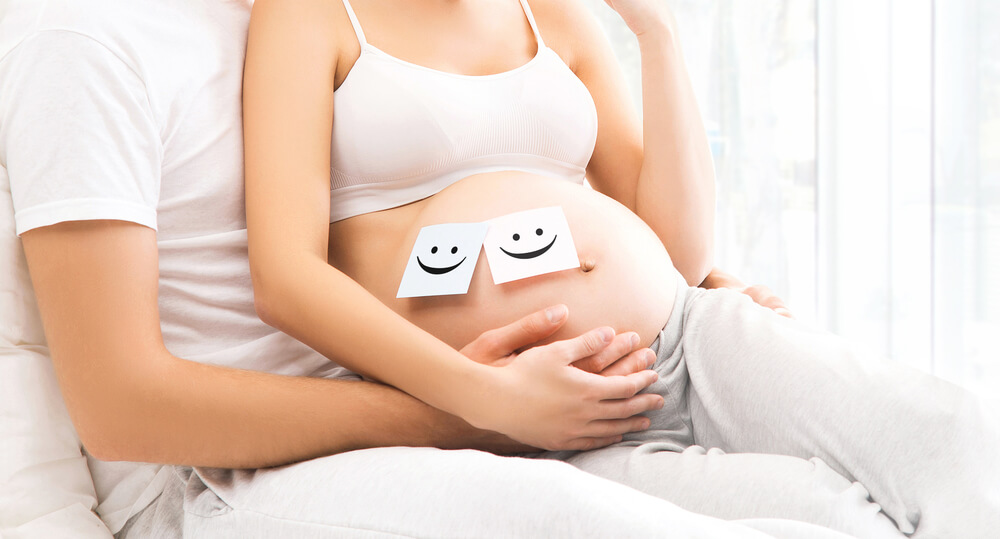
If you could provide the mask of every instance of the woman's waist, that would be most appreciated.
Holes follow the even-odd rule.
[[[430,198],[394,209],[356,217],[331,225],[330,262],[361,284],[392,309],[453,346],[461,347],[485,330],[505,325],[530,312],[560,302],[570,307],[569,321],[552,339],[569,338],[599,325],[609,325],[620,331],[637,331],[645,345],[650,344],[669,316],[676,285],[675,271],[660,241],[644,222],[622,205],[581,185],[521,172],[501,172],[468,177]],[[477,223],[525,210],[558,206],[565,215],[580,267],[496,284],[484,253],[479,256],[467,294],[409,298],[395,298],[419,230],[426,226],[445,223]]]

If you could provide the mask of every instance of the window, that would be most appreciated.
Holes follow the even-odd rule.
[[[748,281],[768,284],[785,299],[798,317],[860,342],[880,354],[980,390],[1000,386],[1000,3],[989,0],[757,0],[672,0],[686,61],[699,98],[716,165],[718,195],[716,231],[718,265]],[[588,0],[602,21],[629,78],[636,100],[640,101],[638,47],[631,33],[601,0]]]

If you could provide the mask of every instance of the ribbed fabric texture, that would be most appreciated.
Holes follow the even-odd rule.
[[[433,195],[454,182],[474,174],[502,170],[520,170],[582,183],[596,141],[597,129],[596,109],[589,91],[554,51],[544,45],[526,2],[521,1],[538,43],[538,52],[528,63],[506,72],[482,76],[468,76],[435,70],[393,57],[368,43],[348,1],[344,0],[363,51],[345,81],[335,92],[331,166],[331,222],[397,206]]]

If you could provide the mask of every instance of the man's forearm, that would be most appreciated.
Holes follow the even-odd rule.
[[[383,446],[431,446],[445,448],[477,448],[508,454],[524,447],[494,433],[474,429],[461,419],[435,409],[398,390],[378,383],[283,376],[224,368],[169,357],[155,374],[139,377],[117,391],[110,413],[117,414],[114,431],[102,433],[100,443],[91,449],[97,458],[232,468],[254,468],[280,465],[351,450]]]

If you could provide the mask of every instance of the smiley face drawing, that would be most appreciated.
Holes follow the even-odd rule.
[[[464,294],[468,291],[488,227],[487,223],[449,223],[423,227],[419,232],[407,262],[396,298],[406,298]]]
[[[441,275],[446,274],[458,268],[468,257],[463,257],[459,262],[451,266],[443,267],[439,267],[431,266],[425,263],[417,255],[416,259],[419,267],[428,273],[434,275]],[[431,247],[430,252],[432,255],[437,254],[439,250],[437,245]],[[450,251],[453,255],[457,254],[459,250],[457,246],[452,246]]]
[[[505,254],[514,258],[525,260],[535,258],[544,254],[554,245],[558,236],[554,234],[552,239],[549,243],[538,249],[527,252],[512,252],[500,246],[500,250]],[[534,232],[536,236],[543,236],[545,231],[541,228],[536,228]],[[520,241],[521,237],[520,233],[514,233],[512,236],[512,240],[516,242]]]
[[[509,214],[489,221],[490,228],[483,242],[494,283],[498,284],[543,274],[580,267],[579,259],[565,215],[560,207],[548,207]]]

